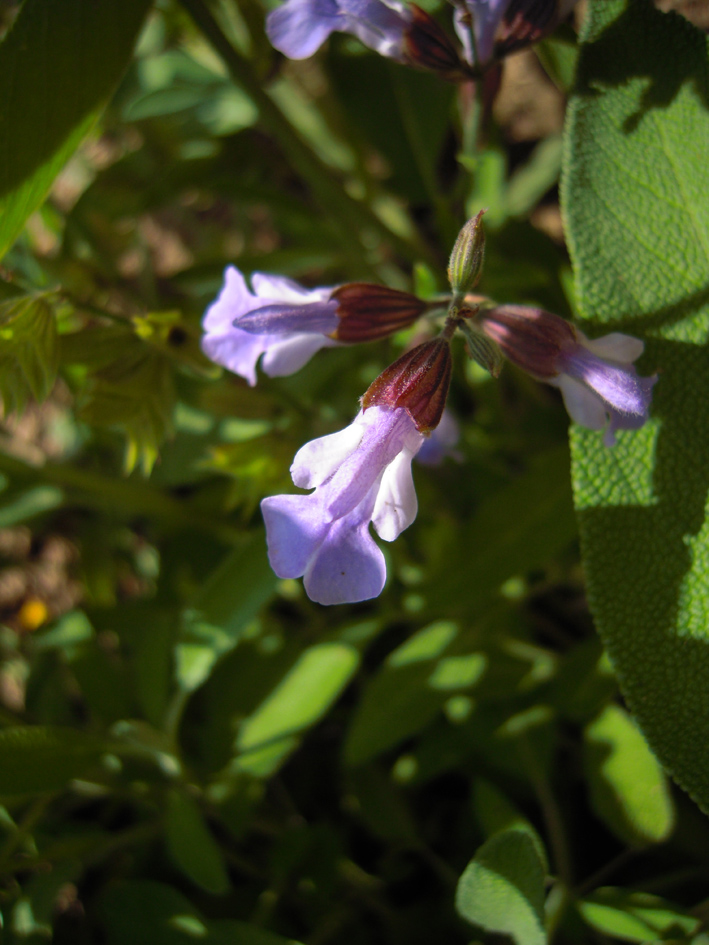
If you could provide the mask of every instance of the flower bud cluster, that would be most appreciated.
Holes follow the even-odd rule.
[[[386,577],[383,554],[370,535],[370,523],[384,541],[393,541],[414,519],[418,510],[410,462],[421,451],[433,463],[454,448],[457,426],[445,409],[452,373],[451,339],[459,332],[464,337],[469,356],[497,377],[504,358],[536,378],[559,388],[573,420],[588,427],[604,430],[604,442],[611,446],[618,430],[639,428],[647,419],[656,376],[639,377],[633,364],[643,351],[643,342],[617,332],[592,341],[560,316],[530,306],[500,305],[471,293],[481,277],[485,245],[482,210],[463,227],[449,256],[450,296],[428,303],[413,294],[365,282],[308,289],[280,276],[254,273],[250,289],[239,270],[228,267],[222,292],[205,313],[203,349],[213,359],[254,384],[259,359],[267,375],[278,376],[295,372],[320,348],[379,340],[417,323],[445,317],[440,333],[407,350],[375,379],[361,398],[361,408],[350,427],[308,443],[297,452],[291,470],[293,483],[310,494],[273,496],[262,501],[271,565],[280,578],[303,577],[308,596],[323,604],[360,601],[380,594]]]

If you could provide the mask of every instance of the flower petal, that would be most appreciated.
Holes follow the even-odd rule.
[[[397,59],[403,58],[403,50],[404,34],[412,19],[410,12],[404,5],[391,0],[339,0],[339,5],[347,20],[346,31],[356,36],[363,44],[384,56]]]
[[[359,421],[361,414],[354,422],[342,430],[313,440],[305,444],[296,454],[290,470],[294,484],[301,488],[313,488],[321,485],[332,476],[339,467],[359,445],[364,433],[364,427]]]
[[[314,495],[279,495],[262,500],[261,508],[266,527],[269,561],[274,572],[281,578],[296,578],[302,576],[326,535],[331,524],[324,517],[321,504]]]
[[[462,454],[454,448],[460,439],[460,428],[452,412],[446,408],[443,412],[440,423],[424,441],[415,458],[421,465],[438,466],[447,456],[462,462]]]
[[[578,334],[583,337],[582,345],[598,357],[622,363],[632,363],[640,357],[644,350],[644,342],[637,338],[621,333],[611,333],[593,340],[586,339],[577,329]]]
[[[383,554],[370,535],[368,528],[368,517],[363,521],[358,508],[353,513],[334,523],[310,563],[304,576],[304,586],[309,597],[320,604],[329,605],[362,601],[375,597],[382,591],[386,578],[386,568]]]
[[[249,290],[242,274],[235,266],[228,266],[224,274],[224,284],[217,298],[207,310],[203,319],[203,327],[205,331],[226,330],[230,329],[234,319],[240,315],[251,310],[254,306],[254,297]]]
[[[547,381],[551,385],[560,388],[566,408],[573,421],[584,427],[595,430],[603,429],[607,418],[606,407],[598,395],[578,381],[566,375]]]
[[[405,448],[384,471],[372,516],[372,521],[379,536],[386,541],[392,541],[415,520],[418,508],[417,500],[412,473],[411,464],[414,454]]]
[[[251,282],[255,293],[261,299],[272,301],[292,302],[297,305],[309,302],[326,301],[332,293],[334,287],[321,287],[313,289],[307,289],[288,277],[268,273],[254,272],[251,276]]]
[[[564,371],[596,392],[608,406],[622,413],[640,416],[647,419],[652,393],[652,389],[658,377],[639,377],[632,365],[621,365],[604,361],[580,344],[576,349],[563,357]]]
[[[344,18],[340,15],[338,5],[334,0],[289,0],[285,4],[269,13],[266,22],[266,31],[273,46],[290,59],[304,59],[313,55],[333,31],[343,28]]]
[[[256,365],[265,348],[263,337],[253,335],[230,327],[228,333],[208,333],[202,339],[202,350],[214,362],[245,378],[250,386],[256,386]]]
[[[262,369],[270,377],[278,377],[285,376],[295,373],[303,367],[316,351],[324,347],[334,346],[338,344],[325,336],[313,334],[299,334],[284,338],[279,335],[257,336],[250,336],[268,340],[268,346],[262,362]]]

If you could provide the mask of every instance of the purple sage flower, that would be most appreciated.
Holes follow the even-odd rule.
[[[215,302],[207,309],[203,321],[204,335],[202,345],[205,354],[212,360],[246,379],[250,386],[256,385],[256,365],[263,354],[262,368],[268,376],[275,377],[292,374],[301,368],[318,349],[338,343],[328,336],[338,327],[337,302],[331,299],[332,288],[306,289],[286,277],[254,272],[251,279],[253,288],[251,293],[239,269],[231,266],[226,269],[224,286]]]
[[[540,309],[522,306],[508,305],[485,310],[480,314],[480,324],[484,332],[497,343],[506,357],[531,375],[560,389],[568,411],[574,421],[591,429],[605,429],[604,445],[613,446],[616,430],[640,428],[648,419],[653,387],[657,380],[657,374],[647,377],[639,377],[633,363],[644,351],[643,341],[621,333],[613,333],[590,341],[582,332],[560,317]]]
[[[653,388],[658,378],[657,374],[646,377],[638,376],[633,363],[643,353],[644,343],[639,339],[620,333],[612,333],[591,341],[577,328],[578,346],[562,355],[559,360],[561,372],[557,378],[547,381],[561,390],[565,405],[572,419],[579,424],[593,430],[605,429],[603,440],[605,446],[614,446],[616,430],[638,430],[648,420]]]
[[[266,23],[266,31],[273,46],[291,59],[302,59],[310,57],[325,41],[332,32],[346,32],[354,35],[365,45],[383,55],[401,61],[405,59],[404,46],[405,34],[412,21],[411,11],[402,3],[392,0],[289,0],[269,14]]]
[[[351,425],[341,431],[309,442],[298,451],[291,467],[292,480],[297,487],[315,489],[310,495],[281,495],[263,499],[261,506],[266,526],[269,558],[273,570],[281,578],[304,578],[305,591],[313,601],[328,605],[361,601],[375,597],[382,591],[386,577],[384,557],[368,530],[370,521],[382,539],[392,541],[413,522],[417,513],[417,503],[410,462],[425,441],[409,411],[403,407],[372,406],[359,413]]]
[[[234,267],[227,267],[222,292],[204,315],[203,326],[206,332],[201,344],[208,357],[246,379],[252,387],[256,382],[256,366],[261,355],[263,371],[271,377],[292,374],[301,368],[319,348],[342,343],[357,343],[381,339],[413,323],[427,310],[429,304],[409,293],[370,283],[348,283],[334,288],[330,287],[308,290],[284,277],[259,273],[252,275],[253,293],[249,290],[242,274]]]
[[[453,0],[456,6],[454,21],[456,31],[463,45],[468,62],[482,70],[496,59],[523,47],[537,42],[554,29],[567,17],[577,0]]]

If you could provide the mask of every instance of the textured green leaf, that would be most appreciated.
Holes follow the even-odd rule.
[[[99,761],[107,746],[101,740],[70,729],[22,726],[0,730],[0,796],[20,795],[60,790],[72,779],[82,776]]]
[[[214,894],[222,894],[228,890],[229,883],[220,849],[211,834],[195,801],[184,793],[174,789],[169,792],[167,799],[166,826],[166,838],[169,850],[175,862],[184,874],[198,886]]]
[[[619,706],[610,705],[585,730],[585,766],[592,804],[597,814],[622,840],[634,846],[666,840],[674,825],[674,808],[665,775],[634,722]]]
[[[579,306],[591,333],[620,328],[648,339],[641,372],[660,369],[653,411],[654,419],[640,431],[622,433],[615,449],[605,450],[598,434],[574,429],[572,440],[574,486],[591,607],[630,704],[652,748],[678,781],[709,810],[709,658],[706,584],[709,565],[709,534],[705,520],[709,472],[709,427],[704,406],[709,398],[709,350],[706,346],[709,324],[709,203],[706,198],[706,155],[709,151],[709,78],[706,37],[677,15],[661,13],[648,2],[590,4],[568,128],[565,158],[564,205],[577,281]]]
[[[4,254],[19,233],[26,219],[43,201],[53,180],[94,123],[128,64],[139,28],[151,4],[151,0],[124,0],[120,3],[88,3],[83,0],[26,0],[14,26],[0,48],[0,257]]]
[[[545,945],[547,939],[543,923],[545,869],[536,840],[528,828],[514,827],[494,835],[481,846],[461,876],[456,893],[456,908],[462,917],[488,931],[509,935],[520,945]]]

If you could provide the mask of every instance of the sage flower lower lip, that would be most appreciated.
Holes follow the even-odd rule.
[[[312,600],[325,605],[362,601],[377,596],[384,586],[386,575],[384,557],[369,532],[370,521],[381,538],[392,542],[417,516],[417,503],[410,463],[425,440],[406,409],[373,406],[360,412],[351,425],[339,432],[311,441],[296,454],[291,470],[295,485],[316,490],[308,495],[282,495],[265,498],[260,505],[266,525],[269,557],[273,570],[282,578],[304,577],[305,590]]]

